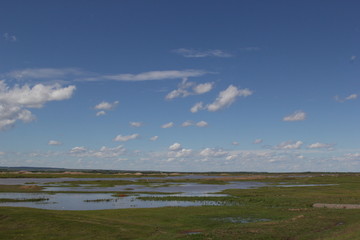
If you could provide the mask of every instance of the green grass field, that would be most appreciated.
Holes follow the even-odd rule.
[[[32,239],[36,240],[47,239],[155,239],[249,239],[307,239],[320,239],[324,240],[347,239],[360,239],[360,209],[338,209],[312,208],[313,203],[360,204],[360,177],[356,174],[309,174],[309,177],[290,177],[286,175],[258,180],[274,184],[256,189],[229,189],[224,191],[229,197],[194,198],[174,197],[169,197],[169,200],[208,200],[212,198],[222,201],[237,202],[233,205],[192,207],[171,207],[147,209],[129,209],[82,211],[68,211],[46,210],[26,208],[0,207],[0,239]],[[287,184],[334,184],[336,185],[297,187],[277,187],[278,183]]]

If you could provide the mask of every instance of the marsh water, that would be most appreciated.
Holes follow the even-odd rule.
[[[0,198],[19,199],[33,199],[44,198],[49,200],[44,201],[28,202],[12,202],[0,203],[0,206],[5,206],[26,207],[46,209],[57,210],[91,210],[112,209],[135,208],[147,208],[166,207],[170,206],[177,207],[191,206],[212,205],[220,205],[220,202],[210,201],[146,201],[138,199],[139,196],[154,196],[144,194],[119,197],[114,196],[110,193],[58,193],[54,194],[40,193],[0,193]]]
[[[19,201],[15,202],[0,202],[0,206],[10,206],[27,207],[57,210],[91,210],[108,209],[131,208],[149,208],[173,206],[177,206],[181,207],[188,206],[215,205],[220,205],[225,203],[214,201],[174,201],[142,200],[138,197],[144,197],[179,196],[200,197],[223,196],[227,196],[218,192],[228,189],[246,189],[263,187],[269,184],[253,181],[239,181],[227,182],[227,184],[206,184],[190,182],[186,182],[185,179],[217,178],[221,176],[189,175],[183,176],[135,178],[14,178],[0,179],[0,185],[36,185],[45,187],[41,193],[0,193],[0,199],[15,199]],[[71,181],[81,182],[90,181],[112,181],[110,180],[127,181],[133,181],[134,184],[121,185],[117,185],[110,187],[100,187],[97,185],[85,184],[71,185]],[[135,184],[138,179],[145,179],[149,180],[156,179],[166,179],[167,181],[162,183],[158,183],[149,181],[147,184]],[[31,201],[31,199],[42,199],[42,201]],[[125,193],[116,195],[116,192]],[[184,183],[178,180],[184,179]],[[176,179],[176,182],[170,182]]]
[[[112,187],[101,187],[89,184],[81,184],[77,186],[72,186],[66,182],[73,181],[97,181],[118,180],[135,181],[142,178],[43,178],[8,178],[0,180],[0,184],[5,185],[33,185],[44,186],[43,192],[37,193],[0,193],[0,199],[14,199],[18,200],[41,199],[46,199],[43,201],[1,202],[0,206],[12,206],[27,207],[58,210],[89,210],[108,209],[131,208],[147,208],[173,206],[190,206],[213,205],[218,205],[223,203],[212,201],[157,201],[141,200],[137,197],[144,197],[153,196],[159,197],[164,196],[193,196],[197,197],[224,196],[223,194],[216,194],[223,190],[233,188],[244,189],[261,187],[266,184],[255,182],[231,182],[227,184],[209,184],[173,182],[159,183],[152,183],[144,185],[133,184],[123,185],[116,185]],[[161,178],[145,178],[149,180],[154,179],[164,179],[168,180],[175,179],[194,179],[209,178],[209,176],[196,175],[196,176],[191,175],[189,176],[180,176]],[[126,194],[115,196],[113,192],[126,192]],[[154,191],[160,194],[154,195]],[[109,193],[98,193],[100,191]],[[68,192],[66,193],[56,193],[58,192]],[[141,194],[135,193],[140,191]]]

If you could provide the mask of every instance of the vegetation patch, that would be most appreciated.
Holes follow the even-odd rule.
[[[28,198],[18,199],[4,198],[0,198],[0,203],[15,202],[36,202],[47,201],[50,199],[48,198]]]
[[[316,203],[339,204],[360,204],[360,181],[358,174],[317,174],[311,173],[294,175],[286,174],[272,175],[268,178],[257,179],[257,181],[275,184],[255,189],[228,189],[221,192],[229,196],[212,197],[158,196],[138,197],[143,200],[166,201],[205,201],[212,200],[222,202],[230,201],[237,204],[191,207],[168,207],[148,209],[120,209],[88,211],[70,211],[48,210],[25,208],[0,207],[0,218],[1,224],[0,239],[20,239],[27,240],[50,239],[72,239],[76,240],[89,239],[99,240],[104,239],[114,240],[119,239],[157,240],[180,239],[210,239],[214,240],[223,239],[231,240],[240,239],[270,239],[283,240],[287,239],[306,240],[360,239],[360,209],[346,209],[316,208],[312,205]],[[280,183],[285,183],[302,185],[311,184],[337,184],[329,185],[294,187],[276,187]],[[35,191],[35,189],[22,189],[18,186],[2,186],[2,190],[7,189],[19,191]],[[116,192],[115,195],[126,194],[136,194],[132,192]],[[99,199],[94,201],[107,201],[107,199]]]

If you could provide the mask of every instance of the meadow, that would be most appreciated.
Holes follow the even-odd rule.
[[[165,177],[151,179],[144,176],[132,176],[138,178],[135,183],[139,185],[160,184],[169,184],[196,183],[203,184],[226,185],[231,182],[252,181],[266,183],[266,186],[246,189],[226,189],[221,191],[219,196],[191,196],[161,195],[142,197],[143,200],[170,201],[214,201],[224,203],[216,206],[210,205],[187,207],[136,208],[101,210],[73,211],[46,210],[42,209],[18,207],[0,207],[0,239],[32,239],[36,240],[47,239],[181,239],[318,239],[326,240],[339,239],[360,239],[360,209],[343,209],[321,208],[313,207],[316,203],[339,204],[360,204],[360,175],[355,173],[304,173],[300,174],[229,174],[225,175],[215,174],[208,174],[209,178],[172,180]],[[10,192],[35,193],[44,192],[44,187],[32,183],[25,185],[0,185],[0,192]],[[104,187],[129,184],[128,180],[112,180],[108,182],[100,180],[81,182],[82,175],[72,175],[73,179],[79,176],[79,180],[61,184],[70,184],[75,187],[85,183]],[[136,192],[111,192],[115,195],[136,194]],[[0,199],[0,201],[16,201],[16,199]],[[99,174],[86,176],[99,178]],[[57,175],[45,174],[55,179]],[[111,173],[105,176],[115,178]],[[216,179],[212,179],[215,175],[219,175]]]

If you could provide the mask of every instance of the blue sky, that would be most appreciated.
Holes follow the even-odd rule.
[[[27,166],[175,171],[360,171],[360,113],[359,109],[360,43],[359,1],[204,1],[21,1],[2,1],[0,19],[0,166]]]

